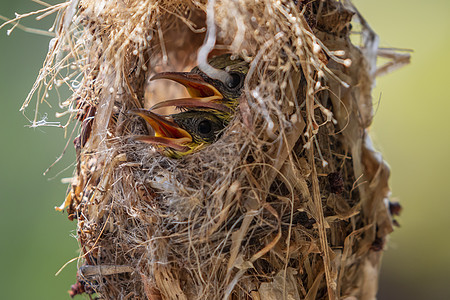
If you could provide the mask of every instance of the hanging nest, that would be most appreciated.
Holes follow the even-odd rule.
[[[112,1],[69,1],[59,6],[55,37],[35,88],[48,89],[65,81],[74,87],[72,97],[62,104],[79,124],[79,135],[75,140],[76,168],[65,203],[61,206],[77,224],[77,237],[80,247],[78,280],[70,293],[94,293],[105,299],[375,299],[382,252],[387,236],[394,228],[389,206],[388,167],[372,146],[367,130],[373,118],[371,91],[376,76],[399,65],[391,62],[380,68],[376,66],[377,55],[385,53],[378,49],[377,37],[349,1],[294,1],[249,0],[219,1],[146,0]],[[220,139],[208,147],[179,159],[166,157],[149,145],[136,142],[130,137],[149,133],[143,121],[129,114],[130,109],[148,108],[163,95],[167,98],[181,96],[183,92],[165,83],[155,84],[148,79],[159,71],[187,71],[210,56],[228,52],[247,61],[250,67],[236,114]],[[70,74],[60,75],[69,68]]]

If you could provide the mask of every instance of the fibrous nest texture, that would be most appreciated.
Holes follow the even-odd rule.
[[[388,168],[372,147],[367,131],[373,117],[371,92],[377,72],[376,61],[378,50],[377,38],[350,2],[327,0],[300,1],[248,0],[213,1],[149,0],[106,1],[70,1],[59,7],[56,34],[38,81],[44,89],[65,80],[73,89],[73,96],[63,104],[79,124],[79,135],[74,142],[77,154],[75,172],[63,207],[77,224],[77,237],[80,247],[78,281],[71,294],[94,293],[103,299],[370,299],[375,297],[382,250],[393,223],[389,208]],[[154,86],[148,79],[157,72],[188,70],[207,58],[199,49],[208,54],[231,53],[248,61],[250,68],[236,114],[221,138],[209,147],[179,159],[168,158],[147,144],[138,143],[129,137],[148,133],[145,123],[127,113],[130,109],[147,108],[161,95],[180,95],[178,91],[164,84]]]

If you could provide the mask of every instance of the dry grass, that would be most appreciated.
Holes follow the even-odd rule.
[[[387,236],[392,230],[392,220],[387,206],[389,169],[372,147],[366,130],[372,119],[371,89],[376,76],[377,38],[350,3],[334,1],[281,1],[259,0],[211,1],[152,1],[148,0],[110,1],[85,0],[59,6],[53,43],[35,86],[30,94],[66,82],[73,88],[73,96],[63,103],[72,119],[80,123],[79,136],[75,141],[77,152],[77,165],[65,205],[70,218],[78,221],[78,236],[81,252],[79,259],[79,281],[72,292],[96,292],[101,298],[200,299],[371,299],[375,297],[382,250]],[[222,138],[212,146],[179,160],[167,158],[145,145],[132,141],[129,136],[148,132],[141,121],[127,114],[130,109],[149,106],[156,95],[167,92],[167,87],[150,85],[148,79],[152,74],[164,70],[185,70],[199,63],[205,68],[206,56],[211,49],[214,53],[231,52],[248,60],[250,67],[239,111]],[[350,38],[350,22],[361,23],[361,45],[353,45]],[[208,33],[209,43],[203,43]]]

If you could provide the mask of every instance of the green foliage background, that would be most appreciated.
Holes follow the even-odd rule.
[[[381,46],[413,49],[412,64],[392,74],[380,78],[373,93],[376,113],[372,134],[376,145],[392,168],[391,185],[394,198],[400,200],[405,210],[398,220],[401,225],[392,235],[383,263],[379,299],[450,299],[450,281],[448,273],[450,269],[450,204],[448,200],[450,140],[448,114],[450,110],[449,82],[450,14],[450,1],[444,0],[421,1],[355,0],[355,4],[380,37]],[[29,123],[19,110],[38,73],[48,48],[50,38],[27,33],[17,29],[8,37],[5,30],[0,30],[0,98],[2,106],[0,112],[0,299],[68,299],[67,291],[75,281],[76,263],[71,263],[57,277],[53,276],[65,262],[77,256],[77,244],[73,236],[76,224],[67,220],[66,215],[54,211],[53,207],[62,203],[67,185],[59,183],[61,178],[71,176],[74,157],[71,141],[63,159],[45,177],[41,175],[62,152],[67,141],[63,130],[49,127],[28,128]],[[12,18],[15,12],[24,13],[43,7],[28,0],[2,0],[0,4],[0,15]],[[47,112],[49,120],[55,120],[54,113],[60,111],[55,92],[48,98],[53,108],[42,105],[38,115],[41,119]],[[20,23],[36,28],[49,29],[52,21],[50,17],[38,22],[30,18]],[[27,115],[32,119],[34,112],[34,103],[28,108]]]

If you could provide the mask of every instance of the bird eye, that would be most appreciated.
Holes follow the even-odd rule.
[[[240,86],[241,82],[241,77],[239,74],[235,73],[231,73],[229,78],[228,79],[226,83],[226,86],[230,89],[235,89]]]
[[[212,125],[210,121],[208,120],[202,120],[198,125],[198,132],[201,134],[209,134],[212,130]]]

